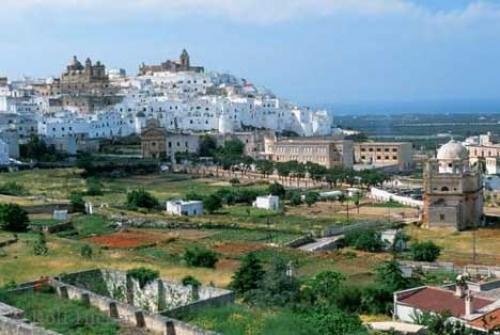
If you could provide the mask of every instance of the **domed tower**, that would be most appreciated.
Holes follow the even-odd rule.
[[[423,223],[425,227],[453,227],[460,230],[479,226],[482,222],[483,212],[483,185],[480,170],[470,168],[467,149],[461,143],[451,140],[438,150],[436,158],[430,159],[427,163],[424,170],[424,194]]]

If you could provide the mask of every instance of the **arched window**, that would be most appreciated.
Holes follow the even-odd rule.
[[[445,186],[444,185],[441,189],[441,191],[445,192],[449,191],[449,188]]]

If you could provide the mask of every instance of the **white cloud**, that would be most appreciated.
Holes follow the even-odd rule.
[[[500,6],[487,3],[482,0],[473,1],[467,6],[458,10],[438,11],[429,10],[424,6],[408,0],[0,0],[0,9],[6,14],[13,10],[21,13],[32,10],[41,11],[47,10],[68,11],[75,13],[91,13],[100,17],[109,18],[138,15],[143,13],[147,13],[154,16],[187,15],[193,14],[219,16],[240,22],[263,23],[271,23],[287,21],[300,18],[328,16],[338,14],[384,15],[391,14],[408,16],[421,19],[427,19],[446,24],[479,20],[486,18],[500,18]]]

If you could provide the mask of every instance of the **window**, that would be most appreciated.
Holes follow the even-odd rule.
[[[445,186],[444,185],[441,189],[441,191],[446,192],[450,191],[449,190],[449,188]]]
[[[392,158],[393,160],[397,160],[398,159],[397,156],[393,156]]]
[[[443,221],[445,220],[445,215],[444,214],[440,214],[440,220]]]

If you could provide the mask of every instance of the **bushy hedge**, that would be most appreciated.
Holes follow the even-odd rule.
[[[385,245],[381,239],[381,234],[377,231],[373,229],[358,229],[345,233],[345,244],[359,250],[371,252],[378,252],[382,250]]]
[[[187,265],[191,266],[198,267],[214,268],[218,260],[218,257],[216,253],[203,247],[197,246],[194,247],[190,247],[186,249],[183,257]]]
[[[131,209],[141,208],[152,209],[159,207],[159,201],[152,195],[148,192],[143,189],[135,190],[128,193],[127,192],[126,206]]]

